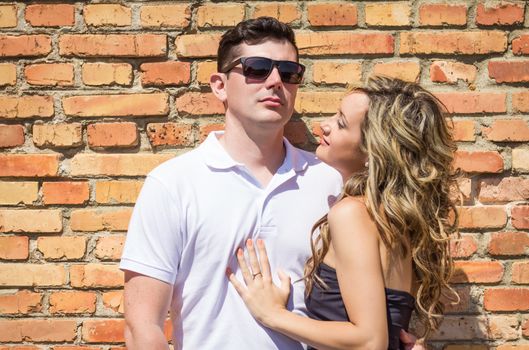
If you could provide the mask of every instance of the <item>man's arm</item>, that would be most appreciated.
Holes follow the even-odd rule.
[[[146,349],[159,350],[165,350],[169,349],[163,329],[165,320],[167,316],[172,294],[172,285],[156,279],[130,271],[126,270],[125,275],[124,302],[125,319],[126,323],[125,334],[126,345],[128,350],[142,350]]]

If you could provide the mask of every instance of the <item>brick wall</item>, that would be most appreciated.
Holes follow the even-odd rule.
[[[131,209],[146,173],[159,163],[197,146],[209,131],[222,128],[222,106],[209,92],[208,77],[215,67],[214,57],[220,32],[243,19],[270,14],[295,27],[303,63],[309,68],[297,99],[295,117],[285,128],[290,141],[304,148],[315,149],[319,120],[333,113],[346,86],[375,72],[419,82],[436,93],[454,116],[454,134],[460,144],[455,163],[467,172],[461,183],[466,203],[461,209],[462,243],[456,252],[458,273],[454,276],[463,302],[451,309],[441,331],[433,337],[432,348],[529,350],[529,89],[529,6],[523,2],[425,0],[384,2],[370,1],[229,2],[129,1],[106,3],[79,1],[74,2],[0,1],[0,344],[0,349],[123,349],[122,275],[117,266]]]

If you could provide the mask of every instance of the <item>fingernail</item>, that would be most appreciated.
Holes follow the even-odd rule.
[[[262,239],[258,239],[257,242],[258,246],[261,247],[263,246],[264,242]]]
[[[243,251],[242,248],[238,248],[237,253],[238,256],[242,256],[243,255]]]
[[[251,239],[248,239],[247,242],[247,246],[251,248],[253,244],[253,243]]]

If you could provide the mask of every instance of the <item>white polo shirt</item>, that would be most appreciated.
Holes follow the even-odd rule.
[[[226,267],[230,267],[242,281],[235,258],[235,251],[249,238],[265,240],[273,272],[281,267],[294,281],[288,308],[305,315],[304,284],[298,281],[303,273],[303,267],[310,254],[310,233],[312,225],[327,212],[342,184],[340,175],[333,169],[317,160],[313,154],[294,148],[285,138],[286,158],[266,188],[262,188],[244,165],[236,162],[228,155],[218,140],[217,133],[212,133],[197,149],[163,163],[149,174],[141,191],[133,212],[120,265],[121,269],[134,271],[175,285],[171,306],[175,349],[304,349],[301,344],[287,337],[263,327],[255,321],[225,275]]]

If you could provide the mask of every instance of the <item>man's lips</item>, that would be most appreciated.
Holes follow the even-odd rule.
[[[260,102],[268,102],[276,104],[283,105],[283,104],[280,98],[274,97],[266,97],[262,99],[261,98]]]

